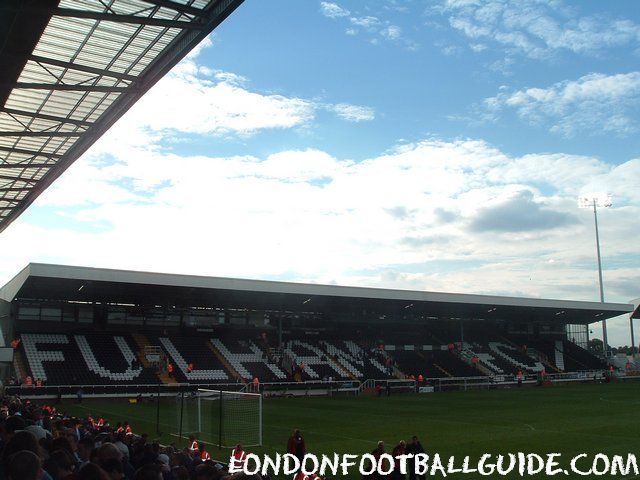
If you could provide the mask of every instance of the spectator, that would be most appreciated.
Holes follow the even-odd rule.
[[[221,476],[215,467],[208,462],[200,465],[195,469],[196,480],[218,480]]]
[[[111,477],[100,467],[94,463],[88,463],[81,467],[76,476],[77,480],[111,480]]]
[[[172,477],[173,475],[174,480],[189,480],[189,472],[186,467],[182,466],[175,466],[171,471]]]
[[[44,477],[40,457],[31,451],[27,450],[22,450],[13,455],[8,465],[7,472],[8,480],[39,480]]]
[[[147,464],[140,468],[136,471],[133,480],[163,480],[160,466],[156,464]]]
[[[54,450],[51,454],[49,459],[45,463],[45,470],[52,476],[53,480],[64,480],[72,478],[75,467],[75,463],[73,458],[66,450]]]
[[[426,453],[420,442],[417,436],[413,436],[411,442],[406,446],[405,453],[414,456],[409,459],[408,463],[409,479],[411,480],[415,480],[419,477],[415,474],[415,455]],[[419,476],[421,478],[423,476]]]
[[[306,453],[306,447],[304,439],[299,429],[295,429],[292,434],[288,441],[287,448],[288,453],[292,454],[302,461],[303,458]]]
[[[122,462],[114,458],[110,458],[103,463],[101,467],[108,476],[110,480],[123,480],[125,477]]]
[[[385,446],[383,441],[378,441],[376,449],[374,449],[371,453],[375,460],[375,464],[377,465],[380,461],[381,456],[385,453]],[[372,479],[378,479],[378,474],[374,472],[371,476]],[[381,469],[386,470],[386,466]]]
[[[85,436],[78,442],[77,455],[80,462],[80,467],[89,463],[90,461],[91,454],[95,446],[93,439],[87,436]]]
[[[402,474],[400,468],[400,456],[405,454],[406,443],[402,439],[394,448],[392,451],[392,456],[395,460],[394,461],[394,466],[392,474],[392,478],[396,480],[404,480],[406,476]]]

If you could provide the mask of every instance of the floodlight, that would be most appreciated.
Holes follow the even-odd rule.
[[[578,207],[593,209],[594,216],[596,243],[596,247],[598,270],[600,297],[600,301],[604,303],[604,293],[602,275],[602,270],[600,250],[599,234],[598,227],[597,208],[607,208],[612,206],[611,196],[608,194],[600,192],[601,193],[588,193],[578,196]],[[608,344],[606,319],[602,321],[604,353],[605,357],[608,357]]]
[[[607,208],[612,206],[611,196],[605,193],[595,193],[589,194],[582,195],[578,197],[578,208],[591,208],[596,207]]]

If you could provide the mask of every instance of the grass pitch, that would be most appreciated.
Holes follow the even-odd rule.
[[[321,454],[344,453],[359,454],[372,451],[378,440],[383,440],[389,452],[400,439],[408,440],[416,434],[429,454],[437,452],[444,458],[470,456],[476,461],[483,453],[502,454],[519,452],[545,454],[555,452],[562,453],[562,463],[567,464],[573,456],[583,453],[615,455],[640,454],[640,381],[626,384],[599,384],[503,389],[499,390],[419,394],[397,394],[390,397],[266,398],[263,402],[263,446],[247,449],[254,453],[286,453],[287,439],[294,427],[302,430],[309,453]],[[102,414],[112,423],[128,420],[137,433],[148,432],[152,438],[156,430],[156,408],[155,404],[129,405],[125,399],[87,400],[81,405],[66,403],[59,408],[77,415]],[[169,433],[177,431],[177,403],[163,402],[160,417],[161,441],[184,446],[186,442]],[[211,446],[212,457],[227,458],[229,452]],[[450,475],[446,478],[479,478],[479,475]],[[562,476],[558,478],[586,478],[572,475]],[[353,479],[359,477],[354,469]]]

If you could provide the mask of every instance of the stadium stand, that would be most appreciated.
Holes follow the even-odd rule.
[[[354,380],[399,378],[422,375],[426,378],[471,377],[487,374],[514,375],[519,369],[534,374],[547,368],[539,359],[540,353],[551,360],[544,362],[556,371],[572,372],[607,368],[605,362],[569,341],[530,339],[528,350],[524,351],[508,340],[464,342],[464,352],[448,349],[446,345],[396,345],[384,342],[382,350],[374,340],[364,341],[366,348],[361,347],[356,339],[334,340],[334,335],[306,335],[302,333],[291,333],[283,339],[284,347],[279,355],[273,355],[274,349],[267,349],[268,342],[246,338],[259,338],[258,332],[238,334],[231,329],[216,336],[198,336],[138,334],[138,342],[127,333],[87,333],[68,335],[57,333],[25,333],[20,336],[20,351],[26,360],[29,375],[34,379],[40,378],[50,385],[68,385],[72,384],[103,385],[114,383],[153,384],[158,382],[158,369],[138,361],[143,355],[139,343],[142,336],[145,345],[160,345],[167,361],[174,367],[170,381],[190,383],[211,383],[248,382],[257,377],[261,383],[298,380],[295,373],[300,375],[299,380]],[[469,360],[473,355],[478,358],[481,367],[476,367]],[[558,357],[564,361],[562,368],[554,363]],[[555,356],[558,346],[563,346],[562,355]],[[195,367],[189,372],[189,363]]]
[[[0,307],[6,314],[2,323],[6,343],[14,346],[13,364],[7,376],[53,386],[85,385],[96,392],[111,386],[144,387],[180,383],[205,386],[226,384],[228,388],[241,388],[246,384],[261,385],[332,382],[363,384],[368,380],[404,380],[421,376],[434,381],[468,377],[512,377],[520,370],[530,377],[540,373],[578,372],[608,369],[608,363],[569,340],[565,322],[572,320],[582,327],[604,315],[613,316],[630,309],[627,305],[484,297],[482,301],[503,306],[499,317],[476,297],[445,293],[434,299],[421,292],[403,292],[205,277],[196,277],[37,264],[31,264],[0,290]],[[451,318],[454,309],[460,317]],[[560,304],[562,316],[556,315]]]

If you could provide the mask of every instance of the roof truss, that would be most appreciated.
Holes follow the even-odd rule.
[[[4,0],[0,5],[0,197],[4,202],[0,211],[0,233],[24,211],[35,199],[103,134],[150,88],[241,4],[244,0],[109,0],[90,2],[83,0]],[[110,44],[104,49],[105,38]]]

